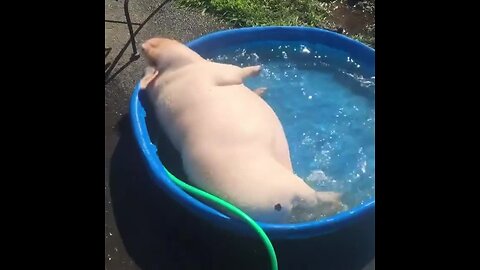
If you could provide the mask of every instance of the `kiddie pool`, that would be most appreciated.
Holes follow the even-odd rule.
[[[203,36],[187,44],[191,48],[201,55],[205,55],[211,52],[233,44],[262,40],[291,41],[303,41],[313,43],[320,43],[324,45],[348,52],[351,56],[374,68],[375,64],[375,50],[359,42],[342,35],[330,31],[308,27],[273,27],[254,27],[220,31]],[[191,196],[173,183],[167,176],[159,157],[163,153],[157,153],[157,148],[149,136],[146,120],[146,112],[139,95],[139,85],[137,84],[132,95],[130,107],[130,115],[135,139],[139,146],[142,155],[155,184],[164,190],[172,199],[185,207],[194,214],[215,225],[234,232],[246,235],[255,235],[252,229],[240,220],[229,217]],[[307,238],[317,236],[335,231],[347,225],[353,224],[369,213],[375,211],[375,198],[357,207],[322,220],[295,224],[274,224],[257,222],[271,239],[286,239]]]

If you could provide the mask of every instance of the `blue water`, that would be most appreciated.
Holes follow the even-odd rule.
[[[262,65],[263,71],[259,77],[249,79],[245,84],[251,88],[268,87],[264,98],[274,110],[282,122],[289,144],[294,171],[316,190],[336,191],[344,194],[342,200],[350,209],[375,197],[375,135],[374,131],[375,121],[375,78],[374,67],[358,62],[347,53],[317,44],[276,42],[244,44],[224,49],[210,59],[216,62],[234,64],[239,66]]]

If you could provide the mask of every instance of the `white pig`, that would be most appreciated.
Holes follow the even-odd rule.
[[[308,220],[314,216],[331,214],[341,209],[340,194],[333,192],[317,192],[293,173],[288,144],[281,123],[273,110],[260,96],[265,89],[261,88],[253,91],[242,84],[246,77],[259,75],[261,66],[240,67],[208,61],[184,45],[174,40],[163,38],[152,38],[142,44],[142,53],[149,65],[140,83],[142,91],[147,91],[148,96],[154,105],[156,116],[175,148],[180,152],[184,168],[190,183],[230,202],[246,212],[256,220],[272,223]]]

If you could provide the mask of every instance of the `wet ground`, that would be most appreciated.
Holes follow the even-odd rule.
[[[268,269],[268,258],[259,240],[239,237],[213,228],[208,224],[193,217],[154,186],[147,174],[131,135],[127,112],[129,99],[134,85],[141,75],[144,64],[142,59],[130,60],[132,50],[127,42],[129,37],[124,15],[122,1],[105,0],[105,172],[105,269],[119,270],[130,269]],[[375,238],[373,217],[369,217],[358,225],[326,237],[301,241],[274,242],[281,269],[330,269],[334,270],[351,269],[374,269]],[[136,34],[137,44],[151,36],[160,35],[178,39],[184,42],[193,39],[206,33],[230,27],[210,16],[197,11],[189,11],[176,7],[171,1],[131,0],[130,11]]]
[[[374,14],[365,7],[365,8],[359,4],[355,5],[356,6],[349,5],[345,2],[340,2],[334,6],[330,14],[329,20],[337,25],[342,27],[346,33],[354,35],[357,34],[365,34],[369,31],[367,28],[372,26],[375,22]]]
[[[327,28],[341,29],[342,33],[358,40],[374,48],[375,48],[375,0],[365,0],[361,1],[353,0],[336,0],[331,3],[328,8],[329,13],[326,24]]]

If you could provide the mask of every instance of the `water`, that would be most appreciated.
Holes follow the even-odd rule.
[[[349,209],[374,198],[375,186],[375,152],[374,145],[375,135],[374,131],[375,121],[375,76],[373,68],[359,62],[347,53],[316,44],[263,42],[222,49],[211,60],[217,62],[234,64],[239,66],[262,65],[263,71],[259,77],[248,79],[245,84],[253,89],[259,87],[268,87],[264,98],[276,112],[282,123],[289,143],[294,172],[315,189],[321,191],[336,191],[344,194],[342,199]]]

